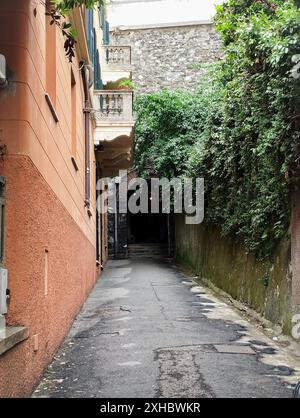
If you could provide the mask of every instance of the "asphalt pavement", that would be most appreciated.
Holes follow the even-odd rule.
[[[75,321],[69,334],[44,375],[32,397],[140,398],[145,397],[163,398],[268,397],[292,397],[291,384],[299,380],[300,372],[299,363],[284,349],[277,345],[260,330],[241,316],[234,308],[218,298],[205,287],[194,282],[193,278],[165,260],[145,259],[109,261],[103,273]]]

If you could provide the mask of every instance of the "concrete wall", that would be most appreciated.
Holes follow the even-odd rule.
[[[0,92],[0,149],[6,153],[0,158],[0,175],[6,176],[5,266],[8,270],[11,299],[7,320],[9,325],[23,325],[29,328],[29,338],[0,357],[0,396],[21,396],[29,394],[36,380],[50,360],[69,328],[74,317],[96,280],[96,268],[95,181],[95,171],[92,134],[91,139],[91,206],[93,217],[89,216],[84,205],[85,191],[83,101],[83,89],[79,69],[79,58],[75,58],[72,64],[68,64],[63,46],[64,41],[60,32],[56,30],[55,61],[51,69],[56,75],[56,95],[52,99],[60,122],[56,123],[45,98],[46,88],[46,25],[45,8],[37,1],[10,0],[0,4],[0,53],[5,54],[10,72],[10,84],[8,89]],[[76,114],[72,119],[71,79],[72,69],[76,84]],[[76,153],[72,144],[72,120],[76,123]],[[71,156],[75,156],[78,172],[73,166]]]
[[[292,278],[290,272],[290,241],[286,238],[277,249],[273,262],[259,262],[254,255],[246,251],[239,239],[235,237],[222,237],[219,229],[215,226],[193,225],[186,225],[183,216],[177,215],[176,220],[175,233],[176,241],[176,259],[199,275],[199,279],[204,278],[236,299],[246,304],[273,322],[281,325],[287,333],[291,331],[292,304]]]
[[[125,30],[114,30],[111,34],[111,44],[127,45],[128,44],[132,46],[133,66],[133,80],[137,86],[136,93],[146,93],[158,91],[164,88],[173,89],[190,89],[194,90],[197,86],[203,70],[199,65],[214,62],[222,56],[222,48],[220,39],[211,24],[200,24],[196,25],[143,28],[129,28]]]
[[[294,314],[299,315],[300,313],[300,197],[299,190],[295,190],[293,197],[292,206],[291,231],[291,262],[293,277],[292,285],[293,305]]]

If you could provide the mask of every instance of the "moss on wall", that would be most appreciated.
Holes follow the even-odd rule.
[[[210,281],[215,285],[229,294],[234,298],[244,303],[261,314],[269,320],[282,326],[285,332],[289,333],[291,328],[291,277],[289,272],[290,258],[290,242],[288,238],[284,239],[278,247],[272,261],[258,261],[253,254],[247,251],[237,237],[222,236],[218,227],[210,225],[186,225],[183,215],[176,215],[175,223],[176,260],[193,271],[201,277]]]

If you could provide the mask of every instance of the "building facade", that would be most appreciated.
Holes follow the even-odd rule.
[[[132,91],[106,91],[101,79],[113,69],[112,79],[120,71],[124,71],[123,59],[112,60],[113,51],[109,45],[108,26],[103,8],[88,11],[80,7],[71,13],[70,20],[77,33],[75,56],[70,64],[65,54],[64,38],[60,29],[50,23],[51,18],[45,14],[48,6],[38,1],[11,0],[0,4],[0,50],[1,64],[0,112],[1,271],[0,286],[0,396],[29,396],[42,371],[50,361],[71,326],[72,322],[93,286],[107,258],[107,218],[96,211],[97,194],[96,182],[105,172],[114,173],[120,168],[126,168],[130,163],[133,134]]]

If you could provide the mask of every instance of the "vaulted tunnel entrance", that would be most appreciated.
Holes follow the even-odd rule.
[[[174,219],[172,214],[160,213],[143,213],[139,212],[134,214],[129,212],[126,214],[119,213],[119,208],[117,207],[117,213],[109,214],[108,218],[109,228],[109,258],[120,259],[137,256],[167,256],[171,257],[173,255],[174,227]],[[129,190],[127,200],[132,196],[133,192]],[[149,192],[149,209],[151,206],[151,198]]]
[[[140,213],[136,214],[128,214],[128,244],[139,243],[157,243],[166,244],[168,240],[167,224],[168,220],[168,216],[165,214],[145,214]]]

